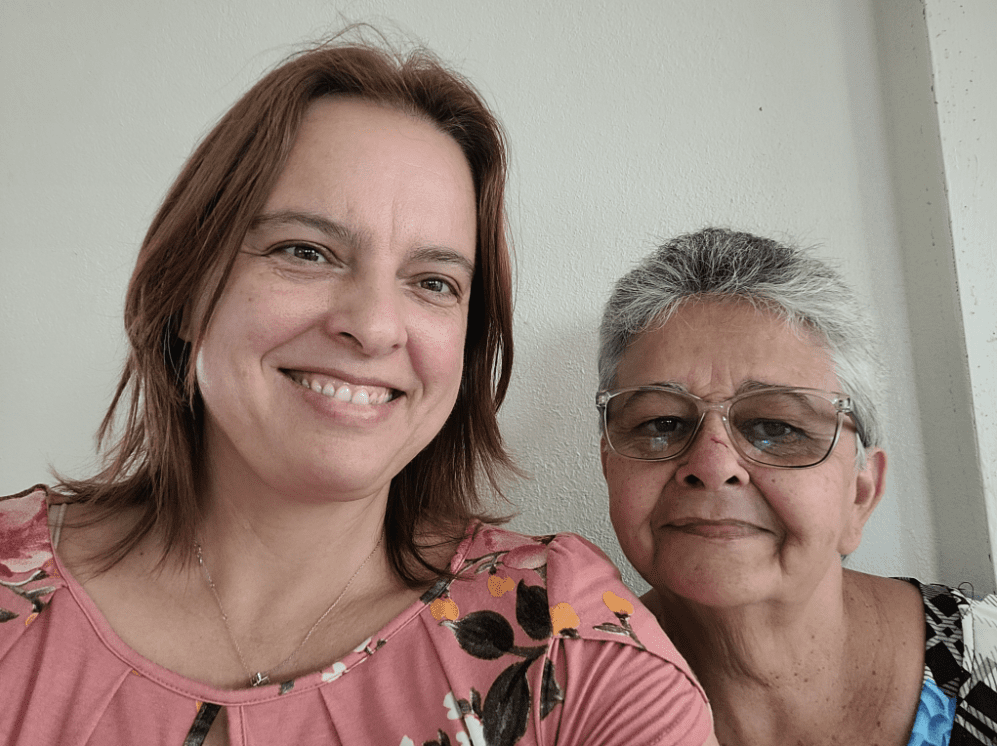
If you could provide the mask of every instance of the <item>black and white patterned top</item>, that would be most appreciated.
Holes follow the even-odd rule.
[[[972,599],[960,590],[941,585],[923,584],[913,579],[905,578],[919,589],[922,594],[926,620],[925,668],[922,692],[915,724],[908,746],[975,746],[996,743],[996,639],[998,632],[996,624],[996,598],[994,594],[978,600]]]

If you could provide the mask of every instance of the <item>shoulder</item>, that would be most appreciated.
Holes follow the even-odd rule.
[[[920,649],[924,630],[924,604],[918,586],[906,579],[886,577],[845,569],[843,573],[843,589],[848,609],[857,621],[869,630],[885,621],[890,638],[907,646],[913,646],[916,650]],[[875,616],[863,616],[864,612]]]
[[[23,492],[8,496],[0,497],[0,578],[6,580],[19,579],[35,570],[52,558],[52,548],[49,534],[47,492],[45,488],[39,485]]]
[[[581,536],[569,533],[540,536],[527,536],[495,527],[479,526],[471,539],[462,544],[452,568],[460,580],[449,585],[449,595],[458,602],[462,598],[479,606],[498,607],[503,597],[512,598],[516,619],[521,623],[532,619],[534,639],[553,637],[563,641],[582,640],[617,643],[639,649],[672,664],[692,680],[692,673],[655,618],[623,583],[619,571],[599,548]]]
[[[592,611],[599,606],[603,611],[630,610],[637,599],[624,587],[617,569],[600,549],[582,537],[571,533],[530,536],[489,526],[478,526],[472,538],[458,552],[459,562],[451,568],[461,579],[470,580],[483,575],[492,597],[499,598],[508,591],[516,591],[519,583],[543,593],[554,617],[559,617],[555,610],[571,605],[575,611]],[[566,619],[554,619],[555,625]],[[604,604],[604,595],[611,605]]]
[[[495,559],[505,566],[514,569],[536,570],[542,567],[548,568],[539,574],[544,579],[550,578],[552,570],[559,569],[567,573],[575,569],[601,572],[620,578],[617,569],[599,548],[579,535],[567,532],[537,536],[529,536],[505,529],[480,524],[474,527],[459,549],[455,558],[455,564],[462,563],[464,569],[478,558],[487,555],[495,555]],[[460,567],[451,567],[455,571],[460,571]]]
[[[48,506],[48,492],[42,485],[23,492],[0,498],[0,623],[9,623],[18,618],[28,624],[44,608],[57,586],[52,580],[58,576],[49,529]]]
[[[687,665],[654,618],[623,583],[616,568],[597,547],[581,537],[568,533],[531,537],[492,527],[476,526],[461,545],[450,567],[456,579],[443,579],[423,597],[445,642],[441,648],[467,668],[474,667],[472,697],[460,705],[481,718],[487,731],[499,711],[522,733],[533,711],[537,733],[553,729],[550,741],[577,743],[703,743],[710,731],[710,715],[705,695]],[[484,704],[479,713],[475,692],[484,692]]]
[[[911,578],[902,579],[916,588],[921,597],[927,625],[937,635],[960,635],[964,646],[974,648],[990,643],[994,651],[997,603],[995,594],[989,594],[983,597],[975,598],[970,590],[938,584],[927,584]]]

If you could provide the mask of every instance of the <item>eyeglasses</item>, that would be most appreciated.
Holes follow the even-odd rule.
[[[596,404],[602,415],[604,436],[610,448],[621,456],[638,460],[661,461],[677,458],[685,452],[694,441],[708,412],[717,411],[736,450],[748,460],[771,467],[794,469],[813,467],[827,459],[836,445],[845,414],[853,418],[851,399],[841,394],[812,389],[775,387],[749,391],[721,402],[709,402],[688,393],[663,385],[647,385],[597,393]]]

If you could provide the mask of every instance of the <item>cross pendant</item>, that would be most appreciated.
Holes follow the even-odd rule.
[[[250,687],[256,687],[268,684],[270,680],[268,675],[264,672],[258,672],[252,676],[250,680]]]

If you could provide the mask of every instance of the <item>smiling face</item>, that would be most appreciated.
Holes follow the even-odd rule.
[[[657,591],[708,606],[732,606],[770,601],[800,601],[824,580],[841,571],[840,556],[856,549],[863,525],[882,493],[885,461],[881,450],[871,449],[867,468],[857,473],[854,431],[847,423],[829,460],[810,469],[789,470],[767,467],[746,460],[734,449],[718,412],[710,412],[690,448],[673,460],[656,462],[638,461],[619,456],[601,442],[601,456],[610,496],[610,515],[622,547],[631,563]],[[638,335],[623,355],[615,384],[616,388],[657,383],[674,385],[709,401],[720,401],[757,385],[791,386],[836,391],[840,388],[827,350],[806,333],[797,334],[773,314],[736,301],[706,301],[683,305],[663,327]]]
[[[390,480],[437,434],[454,406],[461,380],[468,305],[476,256],[476,200],[470,169],[458,144],[423,120],[366,101],[337,97],[314,101],[305,117],[287,163],[264,208],[246,236],[197,355],[197,383],[205,404],[205,433],[211,478],[250,489],[262,487],[304,499],[352,499],[386,492]]]

